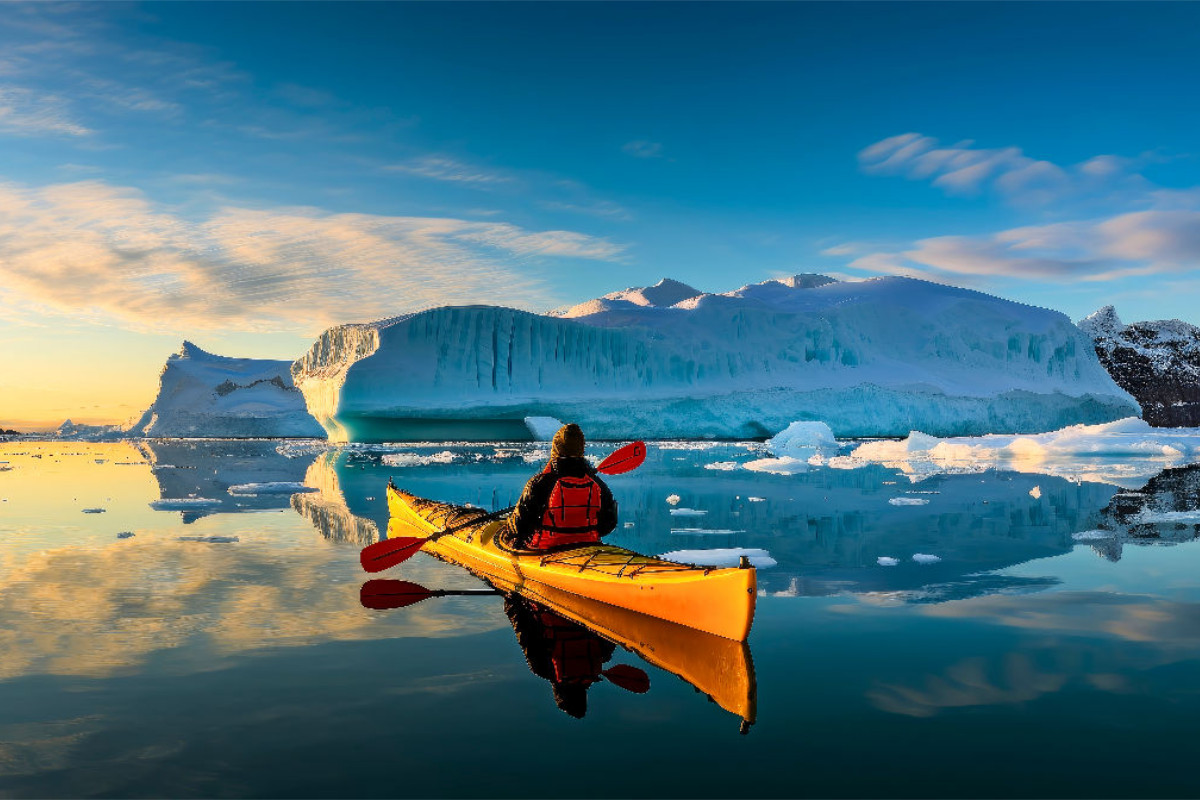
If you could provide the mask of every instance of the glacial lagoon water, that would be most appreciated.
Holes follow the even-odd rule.
[[[385,531],[387,477],[417,494],[491,509],[509,505],[546,451],[533,444],[330,449],[315,443],[177,441],[111,444],[15,442],[0,448],[0,796],[556,796],[988,796],[1155,797],[1200,795],[1200,777],[1192,765],[1200,681],[1200,468],[1112,464],[1121,481],[1081,480],[1029,471],[969,471],[916,478],[902,464],[772,475],[737,467],[762,455],[760,444],[653,443],[643,468],[609,480],[622,509],[616,542],[644,552],[740,548],[764,549],[777,564],[758,573],[761,595],[747,654],[731,660],[740,696],[706,696],[704,647],[671,655],[688,663],[669,671],[634,651],[615,646],[605,666],[628,663],[649,675],[650,690],[639,694],[606,679],[590,685],[582,719],[560,711],[549,683],[527,664],[501,596],[446,596],[383,612],[362,607],[358,551]],[[465,571],[421,554],[383,576],[453,591],[487,588]],[[305,492],[232,493],[232,485],[303,483]],[[743,715],[755,723],[740,736]]]

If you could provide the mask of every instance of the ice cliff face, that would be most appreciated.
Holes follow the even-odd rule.
[[[1158,427],[1200,427],[1200,328],[1175,320],[1139,322],[1124,326],[1112,306],[1106,306],[1079,322],[1079,327],[1093,339],[1097,355],[1117,383],[1137,399],[1147,422]]]
[[[293,383],[287,361],[224,357],[208,353],[186,340],[179,353],[170,356],[161,374],[159,392],[153,404],[127,432],[128,436],[153,437],[256,438],[261,437],[324,437],[324,430],[306,411],[303,396]]]
[[[710,295],[673,281],[609,295],[549,316],[490,306],[446,307],[369,324],[339,326],[326,331],[291,369],[312,413],[335,440],[528,439],[525,416],[549,416],[580,423],[592,438],[766,437],[797,420],[824,420],[838,436],[905,435],[914,428],[939,435],[1045,431],[1076,423],[1095,423],[1138,414],[1136,403],[1103,370],[1088,339],[1064,315],[975,292],[904,278],[839,283],[823,276],[804,275]]]

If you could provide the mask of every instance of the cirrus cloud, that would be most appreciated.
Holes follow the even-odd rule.
[[[184,218],[156,204],[139,191],[94,180],[40,187],[0,183],[0,298],[4,305],[112,321],[139,330],[170,331],[199,329],[278,330],[312,333],[332,324],[394,315],[437,305],[500,301],[522,307],[549,307],[556,299],[525,267],[573,259],[614,260],[625,248],[602,238],[565,230],[530,231],[505,222],[330,212],[313,208],[253,209],[227,206],[199,220]]]

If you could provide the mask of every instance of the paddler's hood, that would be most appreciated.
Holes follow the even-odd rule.
[[[565,456],[552,459],[548,465],[547,471],[552,471],[561,476],[572,477],[581,477],[594,474],[595,470],[585,457]]]

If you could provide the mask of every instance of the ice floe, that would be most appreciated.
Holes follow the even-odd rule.
[[[702,510],[683,507],[677,507],[669,510],[669,514],[672,516],[684,516],[688,517],[693,516],[703,516],[708,514],[707,510]]]
[[[222,501],[214,499],[198,497],[190,498],[168,498],[152,501],[149,505],[153,510],[168,511],[179,510],[183,511],[221,505]]]
[[[678,550],[660,554],[659,557],[671,561],[708,566],[725,567],[737,567],[742,556],[746,556],[753,567],[760,568],[767,568],[776,566],[778,562],[772,558],[767,550],[751,548],[729,548],[719,549]]]
[[[393,467],[407,467],[422,466],[434,464],[449,464],[455,462],[459,457],[451,451],[448,450],[429,455],[423,455],[409,452],[384,454],[381,459],[383,464]]]
[[[290,482],[278,481],[276,482],[249,483],[230,486],[228,490],[229,495],[252,496],[274,494],[291,494],[320,491],[315,487],[311,487],[299,482]]]
[[[1127,487],[1136,486],[1165,468],[1200,462],[1200,428],[1153,428],[1140,418],[1127,418],[1102,425],[1077,425],[1046,433],[1025,435],[990,434],[985,436],[940,438],[914,431],[906,439],[873,441],[860,444],[848,455],[829,459],[827,465],[832,468],[852,469],[871,464],[881,464],[902,470],[914,481],[939,474],[971,473],[994,469],[1053,475],[1075,480],[1105,482]]]

